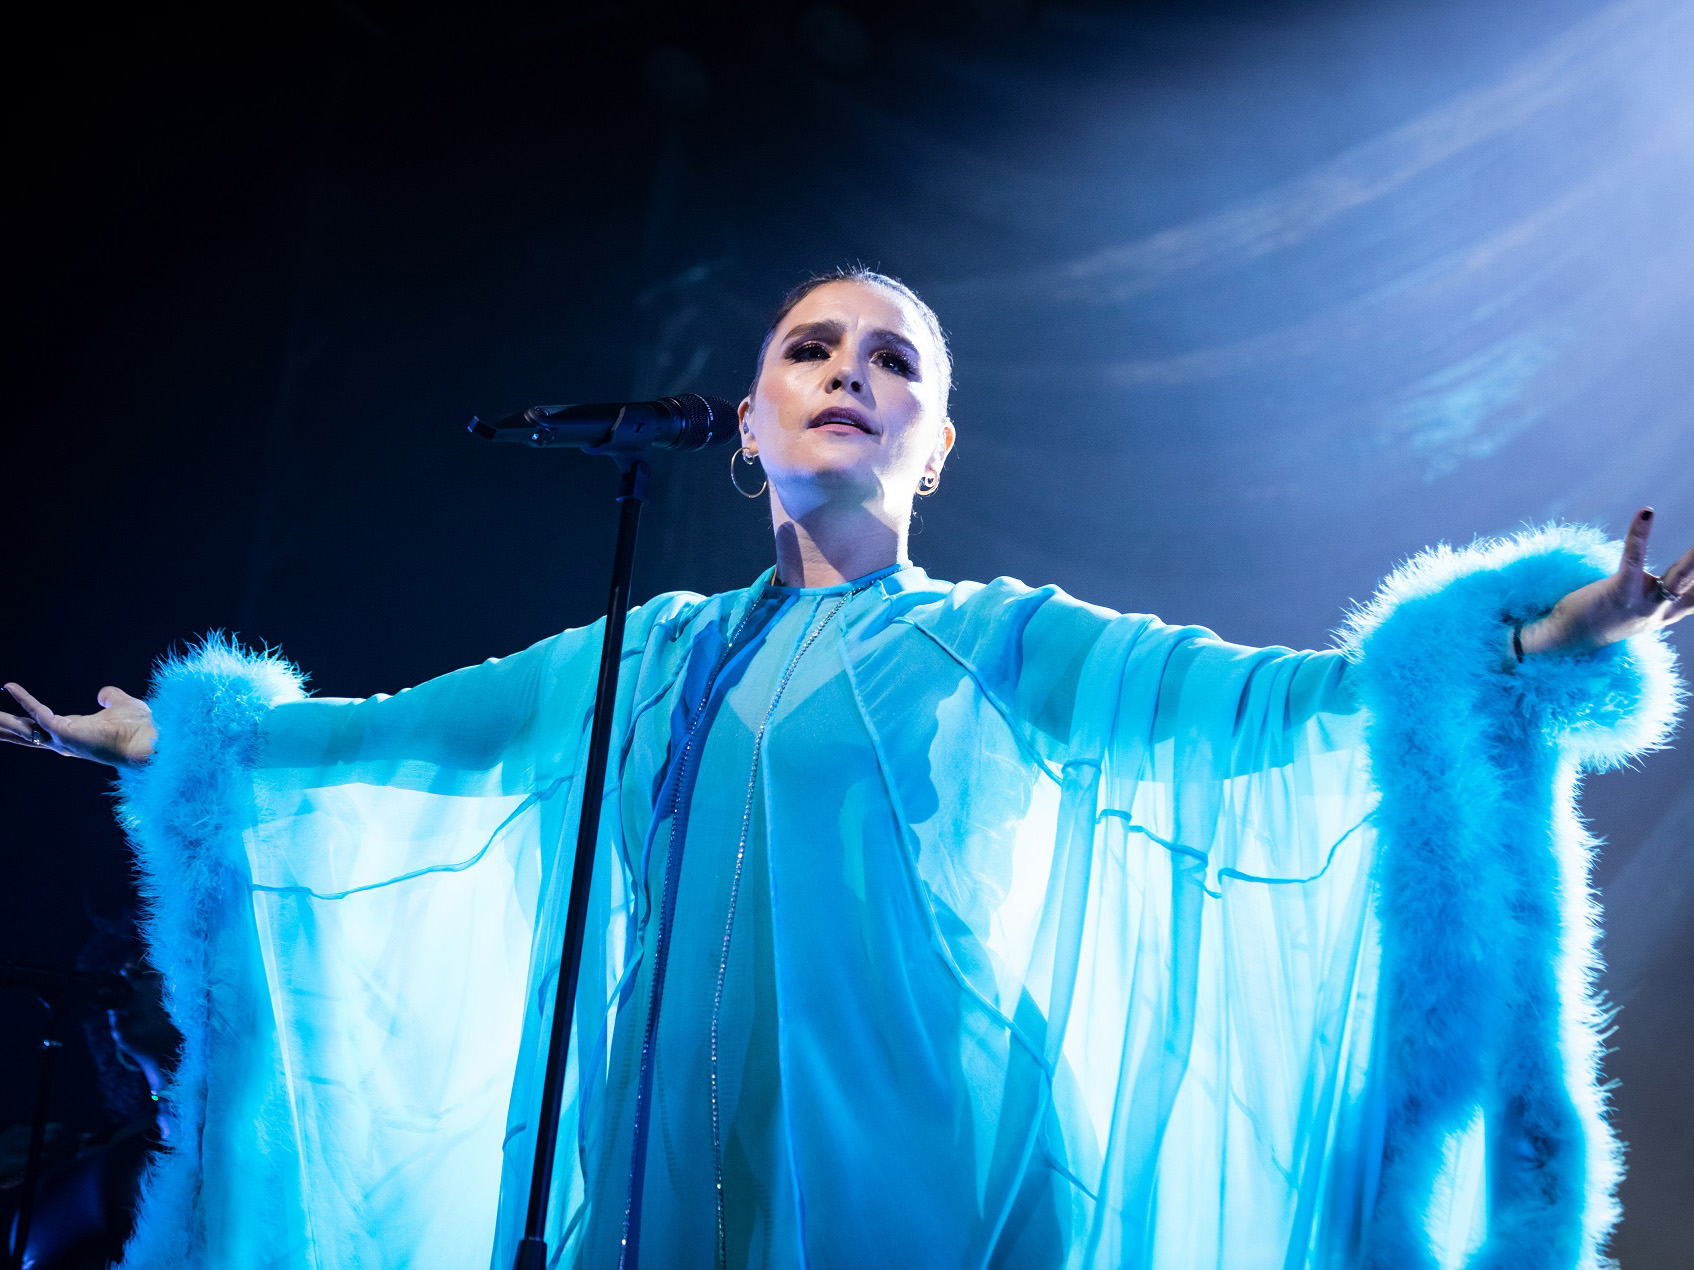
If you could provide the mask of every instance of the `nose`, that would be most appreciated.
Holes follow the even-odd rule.
[[[849,360],[842,360],[832,369],[828,382],[828,390],[833,391],[846,390],[855,395],[862,394],[865,386],[864,376],[860,368]]]

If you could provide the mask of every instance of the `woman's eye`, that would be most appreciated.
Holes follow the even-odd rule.
[[[791,348],[788,352],[788,359],[798,361],[827,359],[828,351],[822,344],[815,342],[806,342]]]
[[[877,354],[877,360],[887,368],[902,376],[909,377],[913,374],[913,368],[910,361],[900,353],[889,350],[883,350]]]

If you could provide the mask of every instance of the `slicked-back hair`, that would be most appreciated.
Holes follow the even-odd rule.
[[[938,369],[942,378],[942,401],[944,414],[950,396],[952,365],[947,339],[935,312],[914,290],[897,278],[860,266],[841,266],[831,271],[810,276],[791,288],[783,297],[761,343],[748,393],[749,397],[753,396],[766,354],[780,326],[798,304],[814,291],[825,285],[838,282],[854,282],[882,287],[905,299],[919,312],[932,339],[940,363]]]

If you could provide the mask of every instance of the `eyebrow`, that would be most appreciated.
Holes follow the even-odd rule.
[[[785,347],[797,341],[815,340],[833,345],[841,340],[845,333],[844,324],[833,320],[820,320],[795,326],[786,333],[783,340]],[[900,333],[884,328],[870,330],[869,335],[871,340],[893,346],[909,358],[915,368],[921,367],[922,361],[918,350],[911,340]]]

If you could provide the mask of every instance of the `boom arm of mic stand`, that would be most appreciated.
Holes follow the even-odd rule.
[[[544,418],[531,418],[527,411],[519,424],[489,423],[473,416],[466,429],[473,434],[495,442],[524,444],[535,448],[578,447],[590,452],[613,453],[611,447],[596,448],[596,443],[606,439],[608,430],[605,425],[569,420],[550,421]]]
[[[566,1075],[570,1034],[607,764],[639,514],[648,490],[650,471],[645,459],[633,454],[614,454],[623,476],[618,527],[574,863],[552,1021],[525,1230],[515,1261],[516,1270],[546,1270],[545,1228]]]

